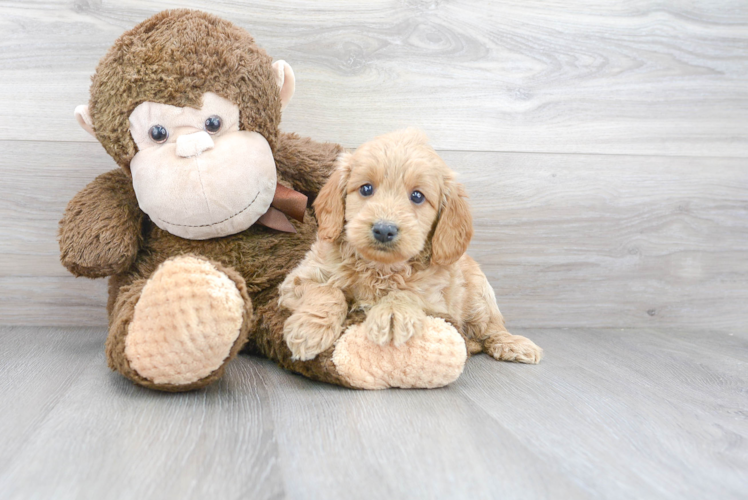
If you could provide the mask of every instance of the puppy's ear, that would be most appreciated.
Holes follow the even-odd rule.
[[[320,239],[327,241],[334,241],[341,235],[345,222],[345,192],[350,169],[351,153],[343,153],[338,159],[336,168],[320,191],[313,205],[318,223],[318,235]]]
[[[446,184],[445,194],[437,224],[432,240],[431,248],[432,252],[431,257],[433,263],[440,265],[448,265],[457,261],[466,251],[473,234],[472,218],[469,206],[466,199],[467,195],[462,184],[450,180]]]

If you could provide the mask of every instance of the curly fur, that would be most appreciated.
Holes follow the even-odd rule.
[[[542,351],[528,339],[507,333],[492,289],[476,262],[465,254],[473,232],[471,215],[463,186],[455,181],[455,175],[428,144],[424,133],[409,129],[382,136],[362,146],[355,153],[341,157],[337,168],[315,202],[319,225],[318,238],[300,266],[290,273],[280,288],[280,304],[293,313],[285,323],[284,336],[294,356],[299,359],[310,359],[333,344],[341,334],[341,320],[349,308],[367,312],[364,325],[371,340],[379,344],[390,342],[399,345],[420,334],[426,316],[445,316],[452,319],[473,351],[478,346],[498,359],[538,363]],[[398,234],[392,242],[382,244],[372,236],[372,224],[385,220],[397,226]],[[422,204],[411,202],[410,195],[415,189],[426,195]],[[373,186],[374,194],[366,197],[358,191],[365,183]]]

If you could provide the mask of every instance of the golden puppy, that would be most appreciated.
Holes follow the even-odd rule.
[[[413,129],[383,135],[361,146],[355,153],[342,156],[336,169],[314,203],[319,225],[318,238],[302,263],[289,274],[280,288],[280,304],[294,312],[285,323],[284,337],[295,359],[309,360],[335,343],[341,334],[349,310],[359,309],[366,312],[364,327],[369,338],[380,345],[389,342],[399,345],[420,334],[427,316],[448,317],[463,334],[472,353],[483,351],[500,360],[539,363],[543,351],[527,338],[508,333],[491,287],[476,262],[465,254],[473,232],[472,221],[463,186],[455,181],[453,173],[429,145],[425,134]]]

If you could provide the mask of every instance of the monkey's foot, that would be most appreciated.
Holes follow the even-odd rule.
[[[176,391],[193,389],[207,384],[221,375],[225,364],[233,357],[240,346],[235,347],[240,338],[244,319],[245,303],[236,283],[209,261],[193,256],[182,256],[164,262],[146,283],[136,304],[125,341],[124,354],[130,368],[152,388]]]
[[[363,323],[349,327],[336,344],[332,356],[333,362],[340,376],[351,386],[362,389],[409,388],[433,388],[445,386],[458,378],[462,372],[467,358],[467,351],[465,341],[455,328],[440,318],[427,317],[424,322],[422,334],[399,346],[392,344],[378,345],[368,339]]]

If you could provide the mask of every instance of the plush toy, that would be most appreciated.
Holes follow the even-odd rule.
[[[409,343],[406,348],[353,341],[335,355],[335,345],[311,360],[294,360],[283,338],[283,326],[289,312],[279,310],[277,289],[287,273],[300,262],[316,237],[316,222],[307,207],[307,197],[314,198],[329,175],[342,148],[278,131],[282,110],[294,94],[295,79],[290,66],[283,61],[273,62],[246,31],[222,19],[197,11],[175,10],[159,13],[123,34],[100,62],[93,77],[89,104],[75,109],[80,125],[96,137],[120,168],[97,177],[71,200],[60,223],[61,262],[75,275],[96,278],[109,276],[109,329],[105,350],[110,367],[141,386],[168,391],[182,391],[202,387],[219,378],[230,360],[242,349],[274,359],[282,366],[314,379],[350,387],[437,386],[455,379],[461,371],[467,353],[463,340],[447,339],[451,349],[440,349],[441,338]],[[401,384],[398,373],[420,372],[420,381]],[[346,321],[351,324],[362,320],[354,312]]]

